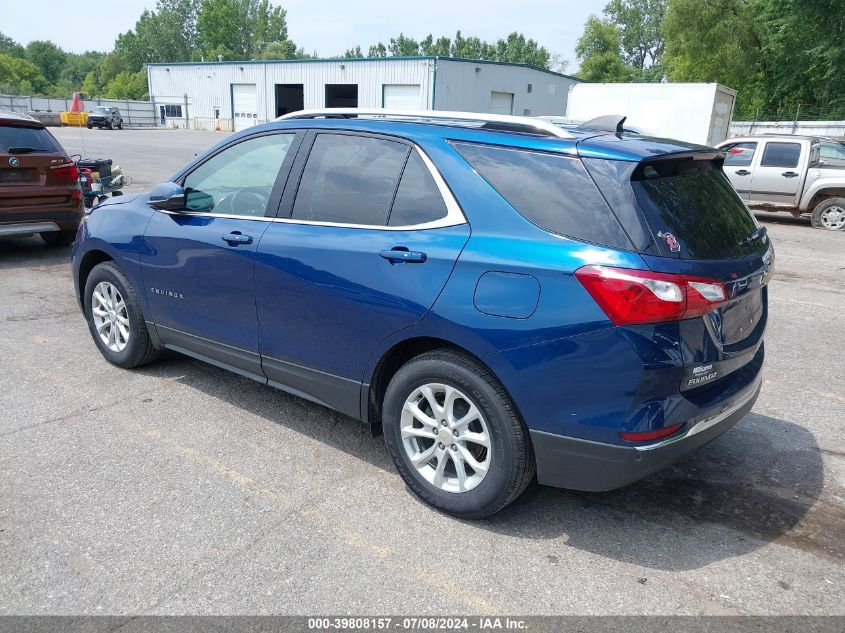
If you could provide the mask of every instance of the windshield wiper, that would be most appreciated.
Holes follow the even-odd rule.
[[[758,228],[750,234],[746,236],[739,241],[739,246],[746,246],[762,238],[767,235],[767,230],[765,226],[763,226]]]
[[[37,152],[44,152],[48,150],[43,149],[28,147],[11,147],[6,150],[10,153],[21,154]]]

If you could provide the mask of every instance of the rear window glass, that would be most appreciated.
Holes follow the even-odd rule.
[[[455,148],[481,176],[485,178],[516,210],[533,223],[549,231],[579,240],[629,250],[632,245],[581,163],[578,159],[555,154],[477,144],[453,143]]]
[[[688,259],[731,259],[765,251],[767,247],[765,240],[758,240],[749,245],[741,246],[740,241],[758,228],[755,221],[715,161],[682,159],[650,162],[638,167],[632,175],[632,184],[637,202],[647,221],[664,255]]]
[[[728,155],[723,163],[727,166],[750,166],[752,162],[757,146],[757,142],[743,142],[724,148]]]
[[[13,126],[0,126],[0,151],[24,153],[28,151],[41,152],[58,152],[62,151],[60,147],[50,134],[45,129]]]
[[[801,149],[801,145],[797,143],[781,142],[770,142],[766,143],[760,165],[764,167],[797,167],[799,160]]]

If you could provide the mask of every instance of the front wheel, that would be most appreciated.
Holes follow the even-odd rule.
[[[467,355],[447,350],[437,350],[414,358],[399,369],[388,385],[383,408],[383,425],[386,444],[400,475],[414,494],[437,509],[461,518],[476,519],[491,515],[515,500],[531,481],[535,472],[534,458],[527,430],[521,421],[509,396],[485,367]]]
[[[148,363],[158,358],[159,352],[153,345],[146,327],[137,295],[129,282],[114,262],[109,261],[99,264],[91,271],[85,285],[84,306],[89,329],[96,345],[102,354],[110,363],[125,368],[134,368]]]
[[[811,216],[811,223],[814,228],[819,228],[829,230],[841,230],[845,229],[845,198],[827,198],[818,204],[814,209]]]
[[[118,122],[117,125],[118,130],[122,130],[122,121],[120,122]]]

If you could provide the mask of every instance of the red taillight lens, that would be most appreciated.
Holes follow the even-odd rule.
[[[678,430],[683,426],[683,423],[679,423],[674,425],[653,431],[641,432],[620,432],[619,434],[621,438],[627,441],[649,441],[662,438],[672,434]]]
[[[75,182],[78,180],[78,170],[75,163],[69,163],[65,164],[55,165],[50,168],[57,177],[70,181]]]
[[[721,305],[728,298],[723,283],[717,280],[673,274],[598,266],[585,266],[574,272],[578,279],[615,325],[629,325],[682,320],[700,316]]]

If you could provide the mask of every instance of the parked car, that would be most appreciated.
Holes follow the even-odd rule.
[[[77,167],[59,143],[42,123],[29,116],[0,111],[0,237],[31,235],[37,233],[50,245],[66,245],[72,242],[84,213],[81,190],[78,181]]]
[[[760,388],[773,246],[721,172],[723,153],[710,148],[616,132],[616,128],[567,130],[537,119],[467,113],[397,113],[352,109],[294,113],[231,136],[147,194],[112,199],[92,209],[71,254],[76,292],[95,344],[109,362],[126,369],[146,364],[167,347],[308,399],[368,423],[383,436],[398,471],[415,495],[445,512],[470,519],[489,515],[513,501],[536,475],[539,483],[596,492],[620,487],[653,473],[723,434],[752,408]]]
[[[845,146],[836,140],[805,136],[781,135],[760,135],[733,138],[717,146],[728,153],[723,167],[731,183],[750,208],[771,211],[787,211],[797,217],[810,212],[812,227],[830,230],[845,230]]]
[[[123,124],[122,117],[117,107],[115,107],[95,106],[88,115],[86,125],[90,130],[94,127],[112,129],[122,129]]]

